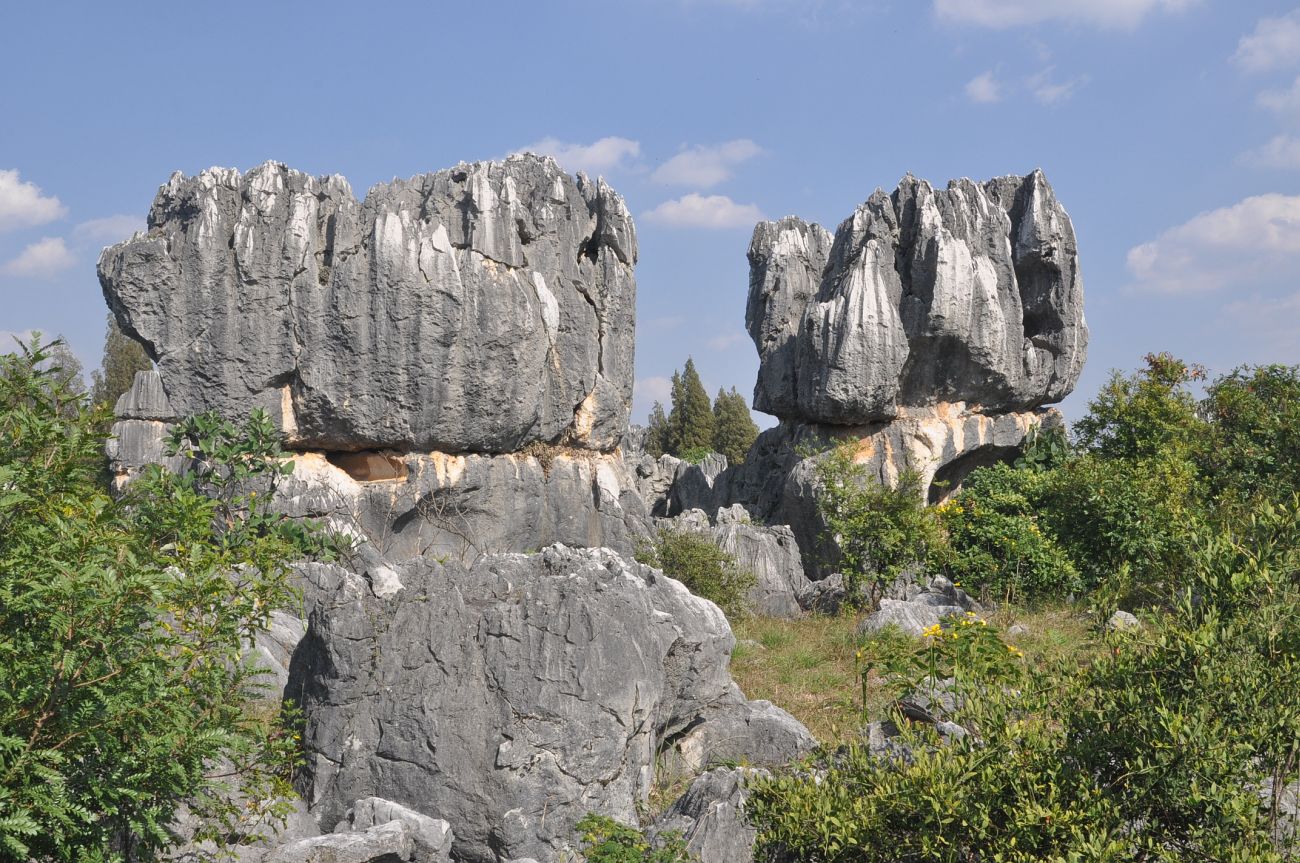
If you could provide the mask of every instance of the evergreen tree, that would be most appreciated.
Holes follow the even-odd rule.
[[[651,410],[647,425],[644,449],[647,453],[657,458],[668,452],[669,436],[669,429],[668,420],[662,404],[656,400]]]
[[[713,406],[715,425],[713,437],[713,449],[726,457],[731,465],[741,464],[758,434],[758,427],[753,421],[745,398],[733,388],[730,392],[720,389]]]
[[[670,434],[668,451],[675,455],[695,455],[712,450],[715,420],[711,403],[697,372],[692,359],[688,358],[682,373],[674,373],[672,381],[672,406],[668,421]]]
[[[141,345],[126,335],[118,325],[111,312],[107,319],[107,328],[101,369],[93,373],[92,401],[96,404],[105,404],[112,407],[120,396],[132,386],[136,371],[147,371],[153,366]]]

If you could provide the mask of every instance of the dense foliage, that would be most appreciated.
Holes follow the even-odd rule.
[[[1300,774],[1300,624],[1300,497],[1282,506],[1266,504],[1234,529],[1201,532],[1167,609],[1152,612],[1143,630],[1108,634],[1109,650],[1086,667],[1026,667],[1010,647],[999,651],[993,631],[966,618],[931,630],[920,648],[893,655],[891,671],[909,674],[912,686],[950,674],[958,705],[950,717],[969,732],[943,742],[927,727],[904,727],[908,757],[877,757],[861,747],[757,785],[749,814],[759,830],[760,859],[799,861],[1173,861],[1196,860],[1271,861],[1288,859],[1272,838],[1282,834],[1277,795]]]
[[[282,520],[264,507],[268,493],[287,469],[274,428],[264,414],[255,416],[241,430],[208,415],[179,426],[172,445],[193,460],[184,476],[152,468],[131,484],[125,498],[114,500],[104,486],[101,433],[108,417],[49,367],[49,352],[33,344],[23,355],[0,355],[0,856],[11,859],[86,861],[149,859],[176,840],[165,830],[182,800],[208,825],[198,835],[220,842],[277,814],[276,792],[282,790],[296,747],[263,700],[262,673],[242,658],[246,647],[275,611],[296,601],[286,577],[288,560],[329,551],[311,527]],[[236,807],[230,792],[237,790],[252,803]]]
[[[720,388],[716,401],[710,402],[692,359],[688,358],[684,370],[672,374],[671,409],[666,415],[662,404],[655,402],[649,415],[646,431],[645,450],[657,458],[667,453],[696,464],[713,452],[725,455],[731,465],[741,464],[758,434],[758,429],[752,418],[746,400],[733,387],[729,392]]]
[[[869,603],[877,602],[886,586],[905,570],[920,566],[943,552],[946,544],[937,520],[924,504],[919,474],[905,471],[893,485],[884,485],[868,474],[867,467],[855,461],[856,448],[851,440],[831,448],[816,461],[817,499],[819,512],[826,526],[826,534],[838,556],[836,562],[845,580],[848,596],[855,600],[865,597]]]
[[[732,619],[747,614],[747,594],[756,581],[753,573],[739,566],[733,556],[722,550],[708,536],[689,531],[664,528],[659,530],[651,542],[643,544],[636,553],[636,560],[660,569],[667,575],[682,582],[693,593],[714,602]]]

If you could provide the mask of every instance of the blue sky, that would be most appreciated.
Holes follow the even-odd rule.
[[[143,4],[9,3],[0,34],[0,332],[64,333],[89,368],[98,362],[105,310],[93,268],[99,249],[141,225],[155,191],[174,169],[191,173],[216,164],[246,169],[271,158],[311,173],[343,173],[359,193],[377,182],[525,149],[550,151],[567,167],[605,175],[629,202],[640,230],[637,419],[690,353],[708,385],[751,392],[758,359],[743,329],[749,236],[756,219],[795,214],[834,227],[878,186],[891,189],[907,171],[936,183],[1045,169],[1078,232],[1092,341],[1088,370],[1064,409],[1076,416],[1111,368],[1135,368],[1147,351],[1168,350],[1221,372],[1241,364],[1300,360],[1300,6],[1266,0],[680,0],[340,4],[308,3]]]

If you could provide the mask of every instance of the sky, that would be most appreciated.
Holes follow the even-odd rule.
[[[1078,417],[1111,369],[1135,370],[1149,351],[1168,351],[1220,373],[1241,365],[1300,360],[1300,4],[1262,0],[539,0],[522,2],[230,3],[8,3],[0,36],[0,336],[34,330],[64,336],[89,370],[99,364],[107,313],[94,270],[99,250],[141,228],[155,192],[172,172],[279,161],[314,174],[344,174],[359,193],[376,183],[523,150],[550,153],[568,170],[603,175],[628,200],[640,242],[635,420],[666,394],[670,374],[692,355],[707,387],[752,392],[758,356],[744,329],[748,241],[756,221],[795,214],[833,229],[878,187],[891,190],[907,172],[939,184],[1043,169],[1073,220],[1079,243],[1091,340],[1089,364],[1064,412]]]

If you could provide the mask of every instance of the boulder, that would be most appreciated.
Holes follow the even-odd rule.
[[[98,268],[103,292],[123,331],[140,342],[156,365],[166,400],[179,416],[213,409],[233,419],[263,407],[300,449],[355,451],[388,447],[404,451],[514,452],[535,441],[606,451],[614,449],[627,428],[633,373],[636,237],[626,205],[606,183],[567,175],[549,158],[521,154],[499,162],[473,163],[376,186],[359,202],[341,176],[312,177],[272,161],[246,172],[215,167],[190,178],[176,173],[159,191],[148,217],[148,231],[103,251]]]
[[[840,425],[857,425],[894,419],[902,408],[958,403],[980,406],[984,413],[1023,411],[1061,400],[1071,391],[1083,367],[1087,342],[1076,241],[1071,221],[1040,170],[1023,177],[1004,177],[980,183],[960,179],[937,191],[926,181],[907,176],[891,195],[878,190],[833,234],[795,218],[761,223],[754,231],[749,253],[751,272],[746,324],[761,357],[754,407],[785,419]]]
[[[877,632],[889,626],[893,626],[907,634],[920,637],[930,627],[940,624],[944,618],[981,611],[980,607],[969,595],[942,576],[935,576],[927,589],[917,592],[908,599],[882,599],[878,610],[864,619],[858,627],[859,635]]]
[[[702,774],[695,779],[684,794],[654,823],[651,832],[654,837],[660,837],[669,832],[679,833],[686,843],[687,849],[701,861],[712,863],[752,863],[756,831],[745,819],[744,806],[748,798],[747,781],[766,775],[766,771],[743,768],[720,767]]]
[[[343,820],[335,829],[334,833],[355,832],[366,832],[373,828],[395,821],[403,824],[411,836],[413,848],[412,863],[449,863],[453,837],[450,825],[446,821],[429,817],[406,807],[378,797],[368,797],[354,802]]]
[[[727,672],[734,637],[718,607],[691,594],[679,583],[607,549],[573,550],[558,544],[536,554],[485,554],[470,567],[418,558],[391,568],[403,588],[380,598],[365,576],[330,564],[303,568],[313,582],[307,634],[295,655],[287,694],[301,705],[306,718],[302,791],[321,823],[339,822],[351,802],[371,795],[445,817],[454,830],[457,861],[552,860],[572,837],[572,825],[592,810],[630,823],[651,789],[659,748],[694,727],[733,722],[728,752],[738,760],[769,760],[770,752],[799,752],[808,733],[792,719],[785,722],[763,703],[747,703]]]
[[[410,863],[415,860],[415,845],[411,829],[403,821],[395,820],[358,832],[332,833],[301,840],[276,847],[262,858],[262,863]]]

